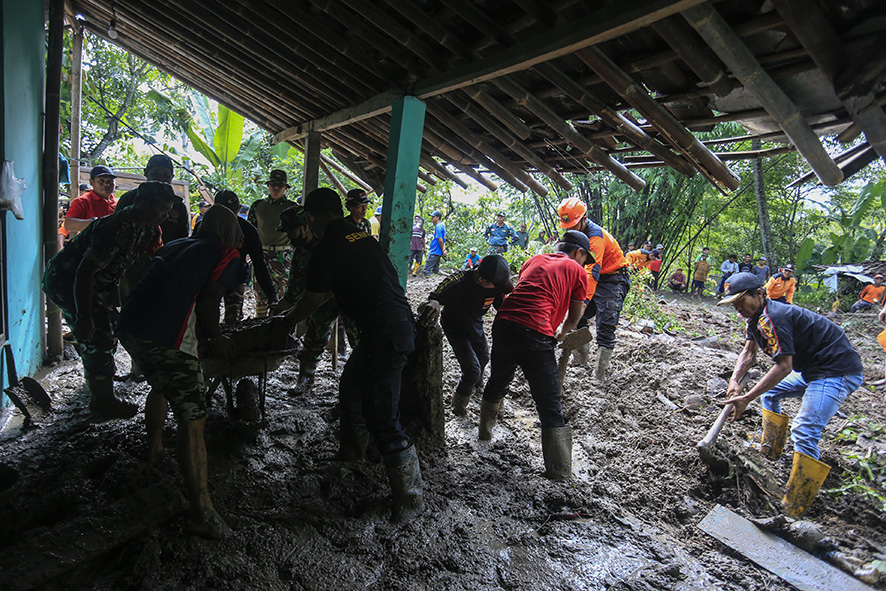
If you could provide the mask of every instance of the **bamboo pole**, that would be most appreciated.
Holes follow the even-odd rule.
[[[804,121],[797,107],[763,69],[758,61],[714,8],[708,4],[687,9],[683,13],[687,20],[732,72],[760,102],[785,132],[825,185],[835,185],[843,180],[843,173],[826,151],[815,134]]]
[[[507,128],[519,138],[525,140],[531,136],[532,130],[521,120],[497,100],[484,91],[476,87],[467,87],[461,90],[487,110],[492,115],[496,118]]]
[[[335,187],[338,192],[344,197],[348,191],[341,182],[332,172],[327,164],[321,159],[318,163],[320,168],[324,174]]]
[[[79,195],[81,127],[82,87],[82,65],[83,29],[76,20],[72,19],[71,23],[72,33],[71,78],[71,100],[70,149],[70,169],[72,178],[70,190],[71,199]]]
[[[721,161],[684,127],[680,123],[670,112],[653,100],[645,90],[596,47],[589,47],[575,53],[578,57],[601,76],[613,89],[646,117],[652,125],[687,157],[693,160],[699,170],[710,175],[729,189],[735,189],[738,185],[738,178]]]
[[[633,122],[595,97],[586,89],[582,87],[553,65],[548,63],[539,65],[536,69],[553,84],[561,89],[565,94],[600,118],[605,123],[621,134],[628,141],[652,153],[682,174],[690,177],[695,174],[695,168],[683,158],[673,152],[667,147],[657,142]]]
[[[600,149],[589,140],[577,132],[571,124],[565,121],[555,112],[525,89],[517,84],[507,77],[501,77],[492,82],[502,90],[513,97],[517,102],[531,111],[571,144],[583,152],[593,161],[607,169],[633,189],[640,192],[646,185],[645,181],[629,171],[622,165]]]
[[[833,85],[834,81],[843,70],[847,60],[844,47],[840,39],[817,4],[792,0],[772,0],[776,9],[819,68]],[[881,108],[864,110],[863,106],[874,101],[873,95],[869,92],[862,96],[849,98],[841,98],[841,102],[855,122],[865,132],[865,138],[881,158],[886,159],[886,115]]]
[[[429,174],[419,169],[418,174],[419,178],[427,183],[432,186],[436,185],[436,180]]]
[[[572,183],[564,177],[534,152],[517,139],[469,100],[456,93],[449,93],[442,96],[480,125],[510,149],[515,152],[565,190],[572,190]]]
[[[724,70],[716,57],[711,51],[694,33],[682,17],[675,15],[653,23],[652,27],[701,80],[704,85],[709,88],[718,96],[723,97],[731,93],[733,86]]]

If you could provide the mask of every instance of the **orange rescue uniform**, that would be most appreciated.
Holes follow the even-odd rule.
[[[859,296],[861,300],[872,303],[878,303],[882,304],[883,302],[884,291],[886,291],[886,285],[882,285],[879,287],[872,285],[866,285],[861,292]]]
[[[766,283],[764,287],[767,295],[770,299],[777,299],[782,297],[786,298],[787,303],[792,304],[793,295],[795,294],[796,280],[793,276],[786,280],[780,272],[771,277]]]
[[[587,226],[583,232],[589,239],[589,252],[594,258],[594,262],[585,266],[588,274],[588,286],[587,299],[593,298],[597,285],[600,276],[614,273],[628,265],[621,248],[613,236],[600,226],[586,219]]]

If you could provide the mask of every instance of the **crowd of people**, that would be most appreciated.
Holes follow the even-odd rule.
[[[224,301],[224,324],[241,322],[247,284],[252,283],[258,318],[271,316],[272,342],[281,345],[304,322],[296,391],[310,392],[318,362],[337,319],[352,348],[339,381],[340,422],[338,460],[360,461],[372,439],[382,456],[393,495],[392,520],[408,521],[424,509],[422,475],[415,447],[399,420],[400,375],[414,346],[414,316],[395,269],[379,241],[381,206],[368,221],[369,197],[359,188],[343,197],[326,187],[312,191],[299,203],[289,198],[286,172],[270,171],[266,195],[245,210],[234,191],[220,191],[190,222],[186,205],[172,190],[173,162],[163,155],[152,157],[145,168],[146,181],[116,201],[113,170],[102,165],[92,169],[92,189],[72,201],[63,226],[69,236],[63,249],[47,265],[42,286],[48,298],[60,307],[80,350],[93,413],[105,419],[133,417],[138,408],[116,397],[114,352],[119,339],[151,386],[144,413],[151,460],[163,456],[162,429],[170,408],[177,422],[177,456],[190,506],[186,530],[200,536],[222,538],[229,530],[209,497],[205,442],[206,400],[199,360],[203,355],[232,360],[239,344],[223,333],[219,309]],[[529,238],[525,223],[515,232],[500,211],[483,235],[489,245],[484,257],[473,247],[462,267],[433,288],[419,308],[437,315],[462,373],[451,399],[452,413],[463,418],[474,395],[479,398],[478,440],[491,440],[501,405],[518,366],[526,378],[539,416],[545,475],[558,480],[572,475],[572,431],[561,408],[557,344],[574,330],[595,324],[596,357],[586,373],[602,385],[610,372],[620,315],[631,284],[630,268],[647,268],[658,283],[664,247],[650,243],[624,251],[610,233],[587,216],[587,204],[571,196],[560,203],[557,211],[562,232],[553,252],[528,257],[513,284],[505,253],[512,247],[527,249]],[[810,502],[807,474],[821,474],[817,443],[823,428],[849,393],[860,383],[860,361],[839,326],[792,303],[796,283],[790,263],[771,275],[765,258],[745,254],[742,264],[732,254],[722,263],[718,294],[748,321],[748,340],[728,387],[736,420],[751,400],[762,395],[766,418],[778,426],[764,429],[764,447],[773,454],[784,445],[788,419],[780,413],[780,399],[802,396],[804,403],[794,422],[796,482],[787,505],[794,514]],[[429,276],[438,272],[448,249],[443,213],[433,210],[427,230],[420,215],[413,219],[409,272]],[[670,289],[702,294],[711,269],[711,250],[705,247],[693,263],[691,286],[681,268],[667,279]],[[747,395],[738,387],[759,349],[768,354],[776,364]],[[880,275],[859,297],[858,308],[882,304],[885,289]],[[491,307],[496,308],[490,353],[482,318]],[[591,342],[575,350],[574,363],[589,366]]]

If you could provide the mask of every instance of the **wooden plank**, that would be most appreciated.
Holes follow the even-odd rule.
[[[700,4],[705,0],[624,0],[618,3],[606,5],[584,18],[569,23],[483,59],[460,66],[420,81],[408,87],[385,92],[356,105],[351,106],[326,116],[284,130],[274,135],[274,143],[300,138],[309,131],[324,131],[390,111],[392,102],[401,96],[410,95],[423,99],[497,78],[614,38],[647,26],[661,19]]]
[[[757,528],[753,523],[720,505],[716,505],[712,511],[699,524],[699,528],[760,566],[780,577],[801,591],[839,590],[844,591],[873,591],[872,588],[832,566],[818,559],[788,542],[770,533]]]

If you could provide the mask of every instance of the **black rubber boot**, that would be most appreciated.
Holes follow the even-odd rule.
[[[545,477],[553,479],[567,479],[572,477],[572,430],[570,426],[542,429],[542,447],[545,469]]]
[[[124,419],[133,417],[138,411],[138,406],[131,403],[122,401],[116,398],[114,392],[114,384],[112,378],[104,379],[88,379],[87,383],[91,393],[90,411],[97,418],[102,420],[111,419]]]
[[[423,485],[420,467],[414,444],[403,451],[396,454],[383,456],[385,466],[393,494],[393,507],[391,519],[393,523],[403,523],[410,520],[425,510],[425,505],[422,494]]]
[[[313,387],[316,369],[316,364],[311,365],[301,360],[300,364],[299,373],[296,385],[293,389],[292,392],[296,394],[306,394],[310,392]]]
[[[492,439],[492,430],[497,420],[498,412],[501,403],[492,403],[482,399],[480,409],[480,418],[478,439],[487,441]]]
[[[343,413],[340,420],[340,429],[339,436],[340,446],[335,458],[337,461],[364,461],[366,452],[370,439],[370,435],[366,427],[365,419],[359,415]]]
[[[457,416],[464,417],[468,414],[466,408],[470,400],[470,397],[462,396],[458,394],[453,394],[452,401],[451,405],[453,414]]]

